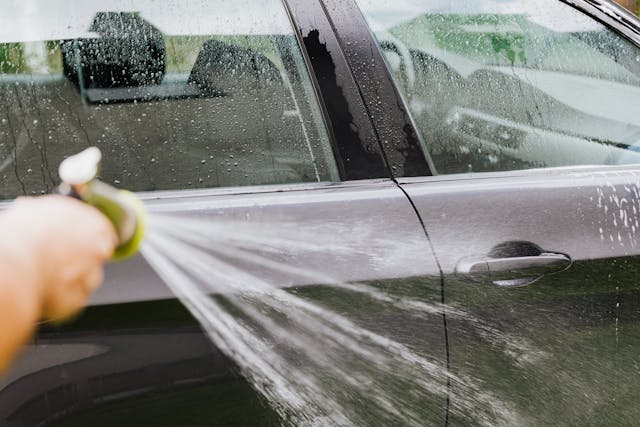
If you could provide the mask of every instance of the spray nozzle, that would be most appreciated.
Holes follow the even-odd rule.
[[[99,170],[102,157],[101,151],[96,147],[90,147],[75,155],[69,157],[62,162],[59,167],[59,174],[63,184],[72,185],[80,185],[89,183],[97,177]]]
[[[145,228],[146,211],[141,201],[131,192],[114,188],[96,178],[100,170],[101,152],[97,147],[90,147],[79,153],[64,160],[59,167],[59,173],[62,183],[59,188],[59,193],[80,199],[100,210],[113,224],[119,239],[119,243],[114,253],[113,259],[124,259],[136,253],[144,236]]]

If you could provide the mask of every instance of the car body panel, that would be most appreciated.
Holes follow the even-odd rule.
[[[447,309],[447,332],[452,375],[472,378],[483,385],[482,391],[490,395],[494,406],[471,413],[455,403],[472,392],[463,382],[451,385],[450,421],[452,425],[601,425],[605,423],[630,426],[639,415],[631,403],[638,394],[638,373],[635,369],[640,288],[637,278],[640,271],[640,249],[637,230],[640,219],[640,173],[636,166],[614,168],[564,168],[488,176],[476,175],[456,175],[434,178],[403,178],[401,184],[420,212],[444,275],[444,298]],[[523,256],[516,247],[504,249],[507,242],[527,242],[539,246],[543,252],[563,254],[571,259],[571,267],[523,284],[508,280],[517,278],[518,270],[500,277],[501,281],[482,275],[460,274],[460,265],[466,260]]]
[[[129,398],[164,393],[180,393],[195,387],[207,388],[230,381],[242,388],[233,364],[211,345],[192,319],[169,300],[171,293],[143,259],[139,257],[130,261],[109,265],[104,286],[95,294],[85,314],[68,326],[47,326],[39,335],[24,357],[0,386],[0,405],[6,425],[28,425],[32,423],[66,422],[93,411],[105,417],[104,403],[108,401],[113,414],[138,410],[136,406],[127,404]],[[231,256],[227,262],[276,286],[293,287],[322,284],[324,279],[332,283],[361,282],[393,287],[407,287],[435,305],[439,302],[440,290],[439,272],[418,219],[402,191],[390,180],[369,180],[348,183],[290,186],[284,191],[263,187],[254,192],[245,188],[232,195],[229,189],[205,191],[142,194],[152,219],[168,215],[177,222],[197,219],[199,224],[227,224],[231,227],[245,228],[258,237],[264,232],[280,229],[285,241],[275,244],[277,256],[273,261],[311,272],[311,277],[274,270]],[[405,338],[444,370],[445,358],[442,319],[437,313],[422,320],[420,331],[410,330]],[[363,301],[352,303],[350,317],[359,318],[373,329],[389,334],[403,318],[372,317]],[[286,241],[291,231],[327,246],[325,251],[308,251],[298,246],[299,240]],[[425,410],[434,411],[442,418],[445,396],[436,394],[425,403]],[[245,403],[268,418],[274,416],[256,396]],[[274,244],[256,255],[274,257]],[[60,389],[63,396],[54,404],[48,396]],[[181,425],[200,425],[198,419],[192,424],[187,416]],[[314,283],[314,271],[319,279]]]
[[[292,245],[280,247],[291,266],[304,267],[314,271],[324,271],[328,262],[332,265],[332,278],[339,283],[421,276],[439,276],[436,264],[425,252],[427,242],[408,202],[394,183],[389,180],[365,180],[331,184],[303,184],[298,187],[289,185],[285,191],[274,191],[263,186],[264,192],[252,192],[246,187],[239,192],[246,194],[232,194],[226,189],[193,192],[193,197],[185,190],[175,197],[163,196],[160,192],[141,195],[151,216],[164,215],[175,217],[175,221],[205,218],[213,223],[221,221],[240,228],[244,222],[251,231],[261,226],[265,229],[300,229],[300,233],[318,237],[328,234],[337,236],[332,243],[342,251],[335,253],[308,253]],[[140,255],[130,261],[108,265],[106,283],[92,298],[92,304],[109,304],[169,298],[173,296]],[[277,276],[277,272],[261,272],[261,274],[275,274],[268,279],[285,287],[313,284],[300,277]],[[409,261],[421,257],[425,260],[419,263]],[[388,218],[395,218],[394,224],[389,224]]]

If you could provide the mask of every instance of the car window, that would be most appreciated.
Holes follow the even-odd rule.
[[[359,5],[372,29],[438,173],[499,171],[574,165],[613,165],[640,162],[640,52],[636,46],[584,14],[557,0],[431,0],[427,1],[401,0],[390,2],[379,0],[358,0]]]
[[[338,180],[338,176],[327,133],[305,64],[285,9],[280,0],[202,0],[128,1],[47,0],[4,3],[0,27],[0,198],[50,192],[57,181],[57,166],[64,157],[93,145],[102,149],[104,155],[102,179],[133,190],[158,190]]]

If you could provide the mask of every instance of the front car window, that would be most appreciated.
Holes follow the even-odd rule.
[[[610,165],[640,162],[640,127],[637,112],[640,105],[640,52],[637,47],[582,13],[556,0],[427,0],[402,0],[391,2],[376,0],[357,0],[376,37],[434,163],[438,173],[498,171],[573,165]]]
[[[337,171],[326,131],[304,61],[283,4],[278,0],[251,1],[247,0],[146,0],[140,1],[36,0],[4,4],[0,28],[0,199],[51,191],[57,180],[56,167],[63,158],[94,144],[103,150],[103,180],[133,190],[158,190],[338,180]]]

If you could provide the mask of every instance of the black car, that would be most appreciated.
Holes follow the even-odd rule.
[[[637,425],[640,411],[640,285],[638,281],[640,246],[640,21],[607,0],[305,0],[119,1],[56,0],[42,3],[3,1],[0,30],[0,195],[3,200],[52,192],[59,183],[56,167],[66,157],[92,145],[103,150],[102,180],[138,192],[151,212],[245,222],[251,229],[270,223],[314,231],[351,249],[312,255],[291,251],[281,254],[289,264],[330,271],[337,280],[402,290],[438,308],[437,312],[416,321],[352,300],[343,311],[415,350],[443,369],[434,392],[420,397],[424,425]],[[66,325],[42,324],[38,336],[0,382],[0,426],[134,426],[274,425],[287,424],[244,378],[238,367],[210,342],[197,323],[142,257],[108,266],[105,283],[81,317]],[[263,272],[290,289],[319,284]]]

